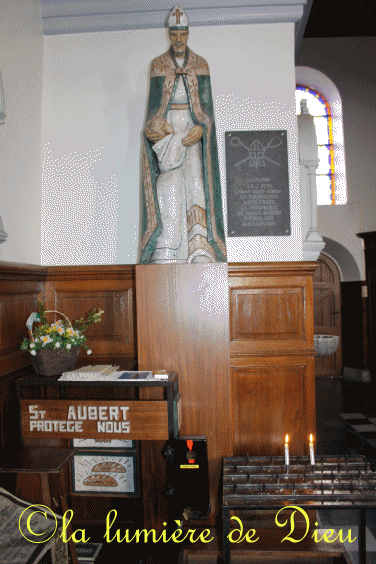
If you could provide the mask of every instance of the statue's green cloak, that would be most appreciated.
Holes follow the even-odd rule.
[[[202,126],[204,131],[202,142],[202,155],[206,209],[206,215],[208,242],[218,263],[227,261],[224,231],[221,190],[216,135],[209,69],[206,60],[187,49],[184,67],[178,68],[175,64],[171,48],[170,51],[153,60],[151,67],[149,96],[147,112],[146,127],[151,127],[153,119],[165,118],[171,104],[171,97],[180,75],[183,76],[188,95],[191,115],[194,122]],[[149,263],[157,241],[162,229],[156,190],[156,183],[159,173],[158,160],[152,148],[152,144],[143,134],[142,161],[141,232],[140,265]]]

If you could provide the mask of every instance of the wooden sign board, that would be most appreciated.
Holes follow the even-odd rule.
[[[288,164],[287,130],[272,131],[225,131],[227,194],[228,237],[269,236],[287,236],[291,234]]]
[[[21,400],[21,433],[24,438],[63,438],[70,439],[74,438],[148,440],[168,440],[168,418],[166,401],[114,401],[70,400]]]

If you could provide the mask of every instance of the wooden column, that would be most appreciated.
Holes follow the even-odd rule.
[[[367,343],[366,352],[366,368],[370,369],[372,386],[376,390],[376,361],[375,357],[376,347],[376,231],[356,234],[364,241],[365,269],[368,296],[367,299],[367,331],[365,338]]]
[[[232,454],[232,414],[229,360],[229,321],[227,263],[192,265],[136,265],[137,328],[139,369],[178,371],[180,392],[182,396],[182,422],[181,435],[203,435],[207,436],[212,517],[212,523],[218,507],[218,489],[222,457]],[[151,484],[143,484],[146,489],[144,503],[148,504],[148,514],[152,511],[149,493],[152,488]],[[149,461],[155,475],[158,471],[155,457],[151,456]],[[154,497],[154,504],[159,502]]]
[[[234,444],[234,455],[242,455],[249,453],[253,455],[282,455],[284,438],[286,432],[291,436],[290,454],[308,454],[308,437],[310,433],[315,434],[315,382],[313,336],[313,289],[312,276],[317,264],[313,262],[282,263],[233,263],[229,265],[230,305],[230,350],[233,394]]]

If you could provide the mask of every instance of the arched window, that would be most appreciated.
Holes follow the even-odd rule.
[[[343,134],[341,98],[337,89],[327,76],[317,70],[306,67],[297,67],[296,72],[297,85],[296,90],[296,113],[300,114],[300,100],[306,99],[309,112],[314,117],[318,146],[318,155],[320,162],[316,172],[317,178],[317,205],[346,204],[347,197]]]
[[[316,172],[317,204],[335,204],[335,176],[333,130],[333,125],[330,107],[326,99],[318,92],[302,85],[297,85],[296,90],[296,113],[300,114],[300,103],[302,99],[306,99],[309,112],[314,118],[318,147],[318,155],[320,162]]]

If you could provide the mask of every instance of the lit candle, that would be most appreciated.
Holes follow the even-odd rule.
[[[286,433],[285,440],[284,448],[285,458],[285,465],[289,465],[289,447],[288,443],[289,439],[289,437]]]
[[[310,464],[313,465],[315,464],[315,460],[313,442],[313,436],[314,435],[310,434],[309,441],[309,446],[310,460]]]

